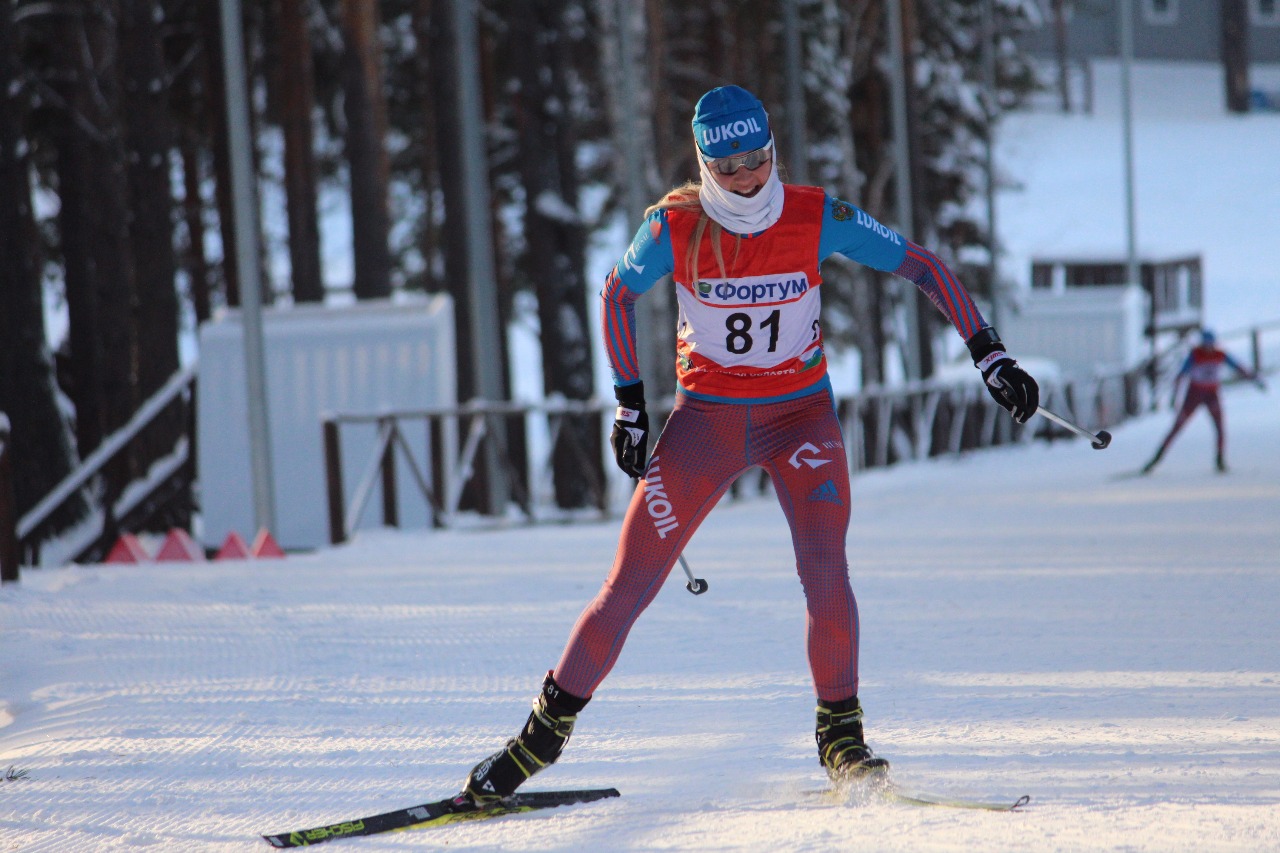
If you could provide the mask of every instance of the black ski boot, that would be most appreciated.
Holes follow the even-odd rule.
[[[493,803],[511,794],[530,777],[556,761],[567,743],[573,729],[577,713],[590,701],[572,695],[560,689],[549,671],[534,702],[532,712],[520,734],[507,742],[506,746],[473,768],[465,781],[463,793],[479,806]]]
[[[863,713],[858,697],[837,702],[820,702],[817,708],[816,740],[821,764],[825,767],[830,778],[836,783],[858,779],[876,771],[882,772],[888,769],[889,761],[876,757],[865,743],[862,723]]]

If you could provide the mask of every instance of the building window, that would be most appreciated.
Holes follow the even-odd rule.
[[[1249,6],[1250,10],[1251,24],[1258,26],[1280,26],[1280,0],[1250,0]]]
[[[1143,0],[1142,6],[1143,18],[1146,23],[1152,25],[1172,25],[1177,23],[1178,15],[1178,0]]]

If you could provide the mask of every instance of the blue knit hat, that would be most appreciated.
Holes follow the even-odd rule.
[[[771,135],[767,114],[759,100],[747,90],[737,86],[726,86],[713,89],[702,96],[696,105],[692,125],[696,143],[705,158],[717,159],[762,148],[769,142]]]

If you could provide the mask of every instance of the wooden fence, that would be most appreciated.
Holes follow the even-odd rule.
[[[495,464],[517,511],[527,522],[562,521],[607,516],[624,508],[633,483],[614,467],[606,439],[583,446],[574,435],[606,436],[612,421],[613,401],[557,401],[532,404],[473,402],[454,407],[391,412],[335,414],[322,422],[330,540],[343,543],[360,524],[376,488],[381,494],[382,524],[400,527],[402,518],[397,471],[407,470],[414,489],[428,508],[427,526],[450,527],[478,517],[468,504],[468,491],[476,488],[487,464]],[[164,498],[165,490],[194,478],[194,427],[140,481],[129,486],[112,507],[104,507],[95,485],[105,464],[124,449],[169,403],[181,396],[194,407],[194,367],[179,372],[45,498],[19,518],[13,501],[12,448],[8,419],[0,411],[0,579],[17,580],[20,563],[35,564],[44,538],[40,528],[65,500],[88,489],[94,511],[74,529],[60,535],[56,544],[69,561],[100,558],[119,532],[132,532]],[[956,385],[918,383],[890,388],[870,388],[836,400],[851,472],[937,456],[952,455],[1015,442],[1077,440],[1072,433],[1040,417],[1018,426],[994,403],[976,379]],[[1067,381],[1040,378],[1043,405],[1095,433],[1155,406],[1157,388],[1176,368],[1183,346],[1174,344],[1152,361],[1125,372]],[[1247,351],[1249,366],[1260,374],[1272,373],[1280,362],[1280,322],[1220,335],[1222,346],[1237,354]],[[350,495],[342,477],[341,430],[375,424],[378,438]],[[571,454],[587,484],[584,505],[568,508],[556,505],[552,455]],[[762,474],[743,476],[729,494],[736,498],[767,490],[769,481]],[[649,405],[655,435],[674,401],[670,398]],[[521,436],[514,453],[507,436]]]
[[[417,496],[427,504],[430,527],[449,527],[474,516],[464,504],[465,489],[476,484],[485,443],[516,506],[526,522],[565,521],[583,514],[600,517],[622,510],[632,482],[616,470],[606,440],[603,458],[580,446],[574,447],[593,485],[590,503],[576,507],[557,507],[544,485],[552,475],[549,450],[580,431],[562,429],[569,419],[586,419],[597,431],[609,430],[615,405],[612,401],[563,401],[524,404],[475,401],[459,406],[371,413],[337,413],[323,420],[330,542],[345,542],[362,521],[375,490],[380,488],[382,524],[396,528],[401,522],[398,470],[407,470]],[[905,461],[960,453],[1016,442],[1075,438],[1071,432],[1040,418],[1019,426],[993,401],[977,380],[957,385],[915,383],[890,389],[876,388],[836,399],[849,466],[855,472]],[[1056,413],[1093,430],[1112,426],[1144,410],[1149,372],[1145,367],[1117,374],[1067,382],[1042,381],[1042,402]],[[364,472],[349,495],[344,484],[341,432],[345,428],[376,424],[378,439],[371,454],[360,467]],[[505,435],[537,433],[545,435],[542,452],[510,453]],[[743,476],[731,494],[737,498],[769,488],[766,476]],[[649,405],[653,434],[659,433],[674,399]]]

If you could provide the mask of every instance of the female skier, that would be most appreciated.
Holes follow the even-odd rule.
[[[617,660],[629,630],[656,595],[691,536],[734,480],[753,465],[767,470],[790,528],[808,613],[807,651],[817,698],[816,738],[820,762],[837,782],[888,765],[865,744],[858,692],[858,617],[844,548],[850,516],[850,481],[824,353],[819,317],[822,261],[834,252],[914,282],[948,318],[965,341],[994,399],[1023,423],[1038,407],[1038,385],[1009,355],[962,285],[938,257],[819,188],[782,184],[777,173],[775,142],[763,104],[741,87],[711,89],[697,103],[692,124],[702,180],[674,189],[653,207],[603,289],[603,331],[618,402],[611,443],[620,469],[641,480],[626,514],[612,571],[575,624],[558,664],[548,673],[522,732],[469,773],[463,791],[479,806],[498,800],[559,757],[582,710]],[[673,274],[678,301],[676,405],[647,463],[649,425],[636,354],[634,302],[666,274]]]

